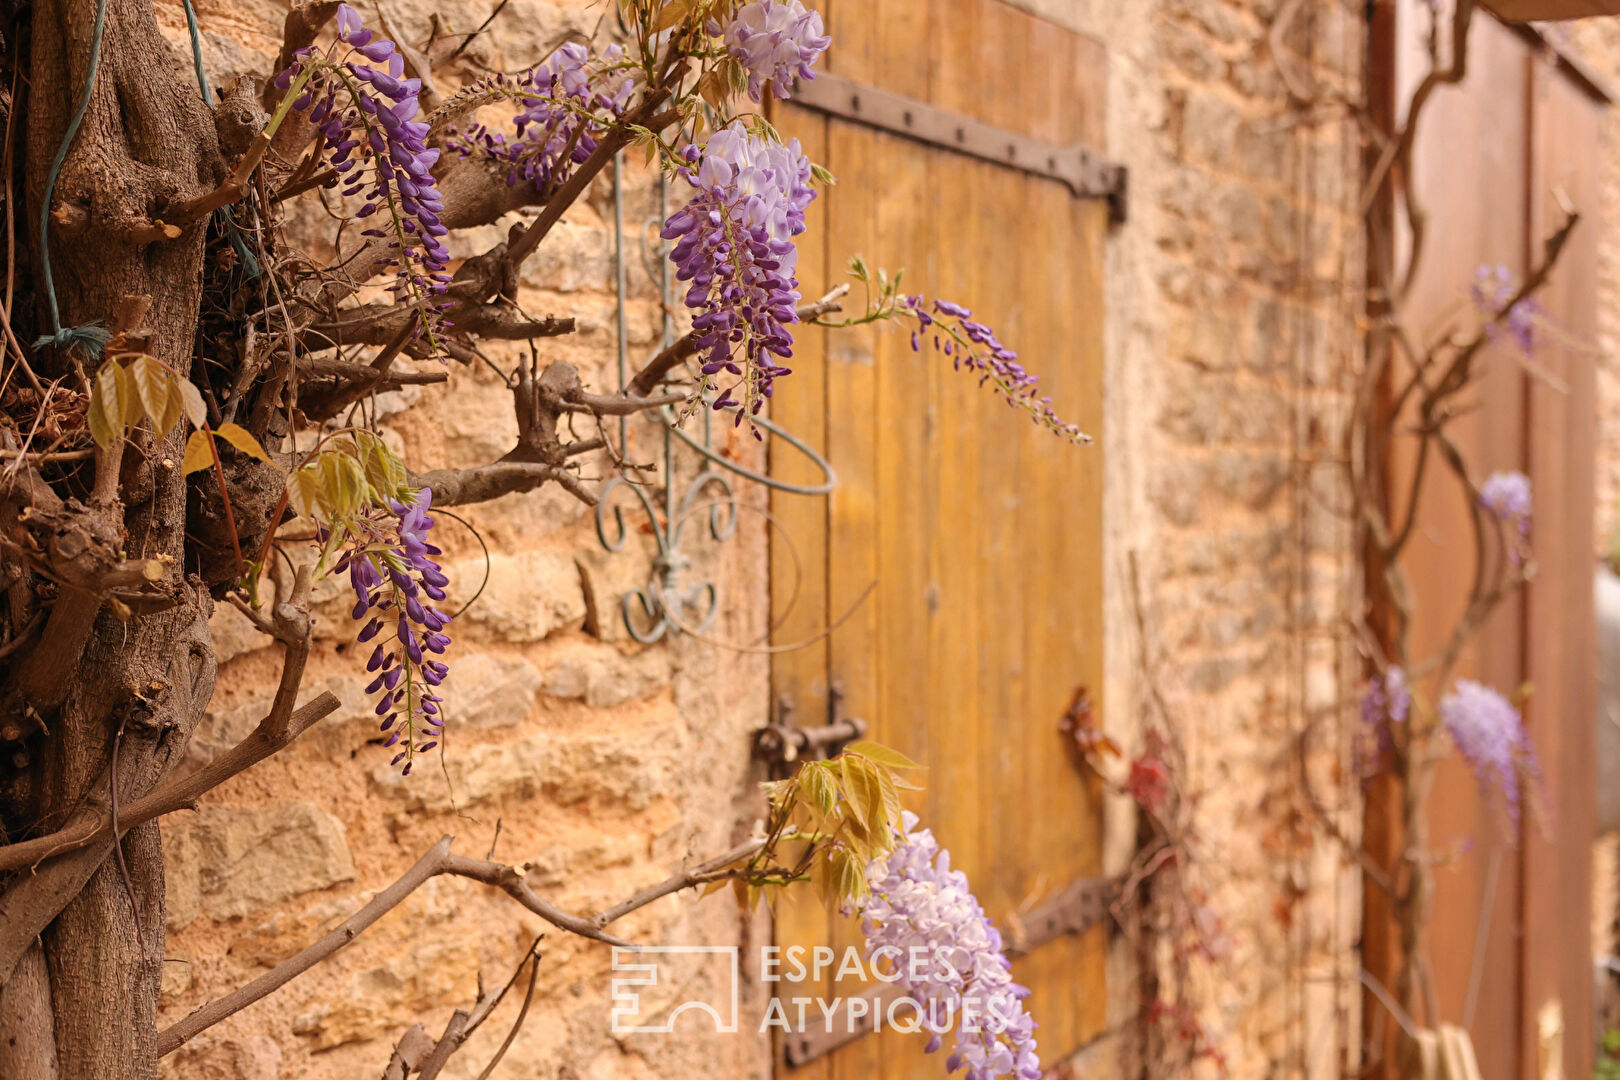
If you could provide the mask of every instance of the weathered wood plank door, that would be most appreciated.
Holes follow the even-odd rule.
[[[1562,222],[1565,203],[1585,217],[1540,296],[1549,327],[1539,335],[1534,364],[1522,363],[1507,341],[1489,345],[1471,401],[1478,408],[1450,429],[1478,478],[1496,470],[1520,470],[1530,477],[1535,495],[1530,540],[1538,572],[1524,592],[1499,608],[1466,654],[1458,673],[1509,693],[1529,683],[1523,717],[1540,755],[1550,822],[1528,814],[1512,828],[1460,759],[1443,763],[1428,804],[1431,841],[1449,852],[1438,872],[1427,955],[1438,1015],[1417,1020],[1460,1024],[1471,1031],[1483,1076],[1543,1076],[1560,1053],[1563,1076],[1590,1075],[1593,1048],[1590,848],[1595,810],[1593,752],[1595,633],[1591,581],[1594,569],[1595,343],[1603,101],[1572,73],[1551,66],[1521,33],[1482,16],[1470,28],[1468,77],[1438,93],[1416,144],[1415,179],[1429,213],[1427,248],[1409,304],[1409,325],[1434,328],[1455,317],[1478,266],[1504,265],[1520,278],[1541,261],[1543,239]],[[1445,639],[1465,605],[1475,559],[1466,503],[1454,484],[1431,471],[1418,504],[1419,528],[1403,560],[1415,591],[1414,656],[1427,656]],[[1409,0],[1398,7],[1396,86],[1403,100],[1426,70],[1426,14]],[[1380,891],[1368,885],[1364,963],[1375,979],[1390,979],[1399,948]],[[1395,808],[1375,792],[1368,804],[1368,849],[1385,866],[1396,848]],[[1376,999],[1367,999],[1368,1040],[1392,1046],[1392,1025]],[[1414,468],[1410,447],[1395,468],[1400,485],[1409,484]]]
[[[881,327],[807,334],[773,407],[776,420],[827,453],[840,483],[828,501],[779,494],[771,504],[797,552],[773,540],[772,577],[778,643],[804,640],[855,608],[829,637],[774,658],[774,688],[794,701],[800,723],[821,723],[833,685],[842,689],[845,712],[869,720],[872,736],[930,766],[916,808],[968,875],[991,917],[1008,922],[1077,878],[1100,873],[1100,797],[1065,756],[1057,724],[1078,685],[1100,690],[1103,666],[1101,550],[1102,445],[1069,446],[998,402],[931,348],[914,355],[904,329]],[[1102,272],[1107,210],[1102,201],[1074,198],[1065,185],[788,105],[773,113],[779,127],[837,175],[837,189],[815,203],[799,270],[806,296],[839,282],[849,255],[904,272],[906,288],[968,304],[1037,372],[1063,415],[1102,435]],[[1051,143],[1102,146],[1104,55],[1098,44],[994,0],[930,0],[895,4],[835,0],[821,4],[834,38],[830,71]],[[1104,1022],[1104,936],[1100,928],[1055,941],[1015,961],[1015,976],[1029,987],[1043,1058],[1055,1060],[1098,1034]],[[782,1073],[800,1077],[936,1076],[943,1061],[922,1055],[923,1036],[880,1032]],[[858,928],[808,898],[777,910],[777,944],[857,944]],[[800,483],[818,480],[809,465],[786,451],[771,463],[778,477]],[[857,991],[848,981],[822,990],[841,998]]]

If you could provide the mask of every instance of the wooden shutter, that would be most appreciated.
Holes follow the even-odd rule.
[[[1081,449],[1037,428],[931,349],[914,355],[904,328],[880,327],[806,334],[772,412],[777,421],[826,452],[840,482],[828,501],[778,494],[771,503],[797,554],[778,536],[771,547],[777,642],[802,641],[845,613],[874,581],[873,593],[827,638],[773,660],[774,688],[793,699],[799,723],[820,723],[833,685],[841,687],[845,713],[868,719],[872,736],[929,765],[925,791],[913,804],[971,880],[990,914],[1007,924],[1078,877],[1100,873],[1100,794],[1067,757],[1057,725],[1078,686],[1100,692],[1103,668],[1101,549],[1102,442]],[[1063,416],[1102,436],[1102,272],[1108,208],[1103,200],[1076,198],[1064,184],[789,105],[774,112],[779,126],[836,175],[839,185],[813,205],[799,272],[807,297],[843,280],[843,264],[853,253],[905,275],[905,288],[969,304],[1037,373]],[[1098,44],[993,0],[833,1],[819,5],[829,15],[831,73],[1053,143],[1102,146],[1105,58]],[[1083,935],[1056,940],[1015,961],[1015,976],[1029,986],[1043,1059],[1057,1060],[1099,1033],[1104,1021],[1104,931],[1100,926]],[[922,1055],[924,1037],[884,1031],[786,1072],[796,1077],[938,1076],[943,1062]],[[858,928],[806,897],[776,912],[777,944],[859,944]],[[773,454],[772,470],[783,480],[813,484],[816,471],[792,453]]]
[[[1467,1025],[1484,1076],[1542,1076],[1547,1065],[1540,1034],[1544,1009],[1561,1013],[1564,1076],[1590,1075],[1592,1053],[1591,842],[1594,813],[1595,628],[1593,611],[1596,286],[1598,237],[1604,212],[1599,187],[1604,103],[1576,71],[1548,64],[1534,38],[1484,17],[1473,20],[1467,80],[1437,94],[1416,142],[1415,183],[1429,214],[1426,249],[1406,321],[1428,329],[1454,318],[1479,265],[1504,265],[1521,278],[1542,259],[1542,241],[1562,222],[1561,199],[1585,216],[1539,299],[1556,330],[1542,333],[1534,371],[1518,362],[1508,342],[1488,346],[1482,379],[1467,399],[1479,407],[1450,428],[1479,480],[1493,470],[1521,470],[1532,479],[1535,507],[1531,535],[1538,575],[1522,594],[1499,607],[1457,672],[1512,695],[1524,682],[1533,688],[1523,713],[1543,766],[1551,820],[1545,823],[1528,814],[1512,834],[1465,764],[1455,758],[1442,765],[1429,800],[1431,845],[1452,855],[1438,870],[1427,963],[1434,979],[1439,1017],[1417,1020]],[[1473,570],[1473,542],[1462,497],[1451,478],[1431,469],[1418,507],[1420,525],[1403,560],[1417,596],[1413,656],[1429,656],[1462,612]],[[1402,101],[1426,69],[1426,15],[1413,0],[1399,5],[1395,81]],[[1380,981],[1391,978],[1398,946],[1378,888],[1367,885],[1364,966]],[[1393,862],[1399,811],[1377,788],[1367,802],[1367,846],[1382,866]],[[1391,1021],[1373,998],[1367,998],[1367,1036],[1390,1046]],[[1414,471],[1410,458],[1396,467],[1401,489]]]

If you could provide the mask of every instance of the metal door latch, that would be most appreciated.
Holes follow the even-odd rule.
[[[824,760],[836,755],[846,743],[861,738],[867,730],[866,721],[842,716],[842,689],[836,683],[828,691],[828,722],[821,726],[801,728],[793,724],[795,709],[791,697],[785,693],[779,696],[770,723],[755,733],[753,756],[768,764],[772,779],[785,779],[795,771],[795,763],[801,758]]]

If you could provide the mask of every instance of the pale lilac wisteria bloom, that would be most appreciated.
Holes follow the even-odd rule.
[[[318,130],[329,165],[340,175],[344,196],[362,195],[364,202],[354,216],[362,220],[381,213],[382,226],[369,221],[362,235],[384,239],[388,253],[378,263],[399,268],[391,290],[418,303],[430,325],[445,303],[434,298],[449,285],[448,250],[442,239],[450,230],[439,219],[445,208],[432,171],[441,151],[427,146],[429,125],[418,117],[421,80],[404,76],[404,59],[391,41],[380,39],[363,27],[358,11],[341,3],[336,12],[337,40],[330,48],[308,45],[293,54],[293,63],[275,77],[275,86],[286,91],[307,71],[308,77],[292,106]]]
[[[1443,697],[1439,704],[1439,717],[1461,756],[1470,764],[1482,786],[1499,790],[1510,817],[1517,822],[1522,799],[1521,774],[1533,778],[1540,774],[1537,759],[1518,710],[1497,691],[1472,680],[1458,679],[1453,692]]]
[[[1532,509],[1532,492],[1530,480],[1522,473],[1515,471],[1499,471],[1489,475],[1480,486],[1479,499],[1482,506],[1499,520],[1513,527],[1516,531],[1518,543],[1510,545],[1509,557],[1513,566],[1517,567],[1522,563],[1530,529]]]
[[[714,377],[726,372],[739,378],[712,402],[715,409],[738,406],[737,423],[758,413],[773,391],[773,379],[792,373],[778,361],[791,358],[799,295],[795,273],[797,252],[792,239],[805,230],[805,210],[816,195],[811,187],[811,168],[796,139],[784,145],[748,130],[740,120],[712,134],[704,147],[687,146],[679,173],[697,191],[690,202],[667,219],[660,236],[675,243],[670,253],[679,280],[691,282],[684,301],[694,312],[693,329],[706,392],[716,387]],[[740,403],[732,394],[741,386],[743,393]]]
[[[965,873],[951,870],[949,853],[940,848],[930,830],[918,828],[918,817],[907,810],[903,815],[903,831],[893,852],[870,863],[866,874],[870,893],[861,911],[868,960],[875,964],[891,964],[896,981],[917,1003],[922,1027],[932,1032],[926,1052],[936,1052],[948,1032],[955,1041],[945,1067],[950,1074],[965,1066],[968,1080],[1008,1077],[1036,1080],[1042,1075],[1033,1032],[1035,1024],[1022,1005],[1030,991],[1014,982],[1000,934],[972,893]]]
[[[1479,487],[1480,504],[1502,521],[1519,525],[1521,532],[1527,530],[1533,507],[1531,482],[1524,474],[1516,471],[1498,471],[1489,475]]]
[[[1392,726],[1405,725],[1410,712],[1411,698],[1404,669],[1399,666],[1391,666],[1383,676],[1374,675],[1369,680],[1361,701],[1361,718],[1365,727],[1373,734],[1378,750],[1381,754],[1389,751],[1392,745]]]
[[[712,21],[708,28],[710,33],[723,37],[727,50],[742,66],[746,73],[748,94],[756,102],[761,102],[767,85],[777,99],[789,98],[795,76],[808,81],[814,79],[813,64],[830,44],[831,38],[825,34],[822,19],[818,12],[806,9],[800,0],[757,0],[742,6],[724,27]]]
[[[1470,289],[1470,295],[1476,308],[1483,317],[1494,320],[1511,301],[1519,286],[1515,275],[1504,265],[1481,264],[1476,270],[1475,279]],[[1532,297],[1527,297],[1512,306],[1500,324],[1493,321],[1487,328],[1487,336],[1495,338],[1505,331],[1524,353],[1532,353],[1535,343],[1536,325],[1541,315],[1540,304]]]

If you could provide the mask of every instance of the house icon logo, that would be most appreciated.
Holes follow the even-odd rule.
[[[717,1033],[735,1033],[738,1029],[739,997],[739,954],[737,946],[649,946],[637,948],[615,947],[612,954],[611,1031],[615,1034],[646,1033],[674,1033],[679,1023],[684,1031],[711,1030]]]

